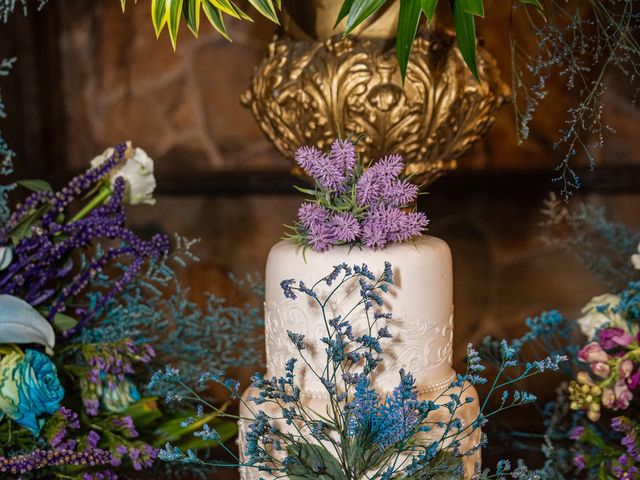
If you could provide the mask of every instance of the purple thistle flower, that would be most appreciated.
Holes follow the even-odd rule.
[[[347,140],[335,140],[331,146],[329,157],[331,161],[342,169],[346,176],[351,176],[354,170],[357,159],[356,147],[353,143]]]
[[[418,188],[416,185],[404,180],[390,179],[382,183],[381,195],[385,202],[390,206],[401,207],[408,205],[414,202],[418,194]]]
[[[404,169],[404,164],[402,156],[397,154],[389,155],[377,161],[371,166],[369,170],[373,170],[380,178],[387,179],[396,178],[401,175]]]
[[[381,230],[374,221],[369,220],[365,220],[362,225],[361,230],[361,240],[364,246],[374,249],[379,249],[384,247],[387,243],[386,232]]]
[[[360,232],[360,226],[357,219],[351,214],[347,212],[342,212],[340,213],[336,213],[332,216],[331,223],[331,227],[334,232],[336,240],[340,242],[351,242],[356,240]]]
[[[307,228],[320,223],[326,223],[330,217],[330,212],[326,209],[318,204],[306,202],[300,206],[298,213],[298,217],[302,225]]]
[[[309,226],[307,238],[309,244],[316,250],[320,252],[325,251],[336,244],[336,238],[330,224],[320,223]]]
[[[296,153],[296,161],[309,175],[313,177],[319,186],[324,189],[331,190],[337,190],[341,188],[347,179],[342,168],[334,162],[332,162],[330,158],[315,147],[300,147]]]
[[[356,199],[358,204],[362,206],[374,206],[379,202],[382,191],[382,186],[380,177],[377,171],[371,168],[362,174],[356,185]]]
[[[425,213],[417,212],[407,213],[397,208],[384,205],[379,205],[369,211],[363,223],[361,236],[364,245],[371,248],[382,248],[386,243],[404,241],[414,237],[420,235],[428,223]]]

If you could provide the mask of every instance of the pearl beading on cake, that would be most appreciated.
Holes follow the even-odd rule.
[[[448,378],[439,382],[433,383],[417,389],[418,394],[431,393],[439,391],[449,387],[454,380],[458,377],[454,374]],[[327,398],[329,394],[325,391],[309,390],[304,390],[299,394],[303,398],[309,398],[320,399]]]

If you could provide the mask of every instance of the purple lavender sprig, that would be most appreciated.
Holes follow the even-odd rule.
[[[18,296],[34,306],[44,310],[48,319],[52,321],[58,313],[65,312],[74,299],[86,288],[93,277],[103,272],[111,263],[128,258],[127,266],[118,277],[113,279],[110,288],[102,297],[101,301],[89,308],[82,308],[77,301],[73,315],[78,317],[78,324],[64,333],[65,337],[75,334],[92,321],[102,310],[109,300],[123,289],[141,269],[147,259],[159,258],[168,251],[169,241],[165,235],[156,235],[149,241],[142,240],[125,226],[126,217],[123,203],[126,185],[122,178],[116,178],[113,183],[111,195],[105,203],[76,220],[67,220],[67,210],[74,200],[91,189],[97,187],[110,172],[123,161],[127,146],[123,144],[116,147],[112,156],[102,164],[75,178],[59,192],[37,192],[28,197],[15,211],[7,223],[0,231],[0,245],[7,245],[11,239],[15,244],[12,263],[0,274],[0,293]],[[116,244],[85,265],[77,267],[74,260],[76,252],[96,245],[105,238]],[[25,224],[30,227],[17,237],[15,232],[24,230]]]
[[[299,206],[297,221],[288,237],[302,245],[322,252],[334,246],[346,244],[363,246],[376,249],[384,248],[389,243],[406,241],[423,233],[428,225],[428,219],[424,213],[415,211],[415,203],[418,193],[418,187],[402,177],[404,165],[401,155],[392,155],[382,158],[366,169],[359,161],[354,143],[347,140],[335,140],[327,154],[314,147],[301,147],[296,153],[296,163],[315,180],[315,189],[298,189],[312,197]]]

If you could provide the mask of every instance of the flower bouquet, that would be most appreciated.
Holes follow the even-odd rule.
[[[92,168],[55,193],[45,181],[26,180],[17,183],[33,192],[12,210],[5,201],[1,210],[5,213],[0,234],[0,476],[12,475],[21,478],[115,479],[119,471],[153,468],[158,446],[169,440],[178,442],[193,429],[179,424],[188,409],[165,408],[158,399],[159,392],[146,388],[150,366],[171,353],[173,360],[188,359],[193,364],[193,354],[215,353],[216,345],[222,351],[257,326],[255,311],[230,307],[223,300],[210,296],[205,313],[186,297],[170,264],[196,258],[188,251],[192,243],[179,238],[172,253],[168,237],[158,234],[145,241],[125,226],[125,204],[154,204],[153,162],[142,150],[123,143],[92,160]],[[221,443],[235,434],[235,425],[216,421],[217,414],[207,418],[221,430]],[[222,368],[243,363],[247,358],[231,355],[215,362]],[[217,342],[207,340],[211,328],[221,332]],[[160,338],[156,332],[164,328],[165,332]],[[183,343],[197,336],[199,341]]]

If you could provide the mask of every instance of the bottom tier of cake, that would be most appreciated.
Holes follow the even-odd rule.
[[[462,405],[456,412],[456,417],[461,420],[463,429],[470,426],[479,416],[479,399],[476,391],[470,384],[463,387],[455,389],[445,388],[435,391],[424,392],[419,395],[420,400],[435,401],[439,406],[451,401],[451,394],[459,395],[463,402],[469,397],[474,398],[472,402]],[[239,431],[238,440],[241,463],[248,461],[247,454],[246,435],[253,416],[252,412],[264,411],[270,418],[282,418],[281,409],[271,404],[255,405],[248,399],[259,394],[255,389],[251,388],[243,393],[243,400],[240,410],[240,416],[245,419],[239,421]],[[479,446],[481,439],[481,432],[479,428],[473,431],[469,427],[460,437],[462,439],[460,451],[469,453],[463,457],[464,467],[464,480],[471,479],[481,462],[481,454]],[[437,427],[438,422],[447,425],[453,420],[448,408],[443,406],[429,415],[429,422],[433,429],[418,440],[420,444],[427,445],[443,437],[443,427]],[[319,412],[322,416],[327,410],[327,399],[319,397],[302,398],[307,411]],[[261,478],[268,479],[276,477],[252,467],[240,467],[240,476],[241,480],[257,480]],[[296,426],[286,424],[285,420],[274,420],[271,424],[282,431],[293,431]],[[449,448],[451,441],[443,440],[443,448]],[[305,441],[316,443],[310,436]],[[284,478],[280,472],[276,478]]]

